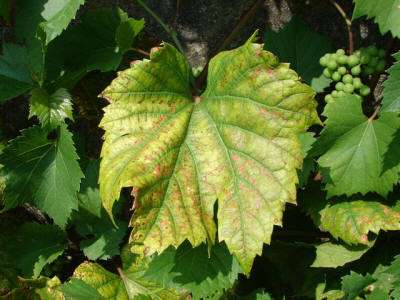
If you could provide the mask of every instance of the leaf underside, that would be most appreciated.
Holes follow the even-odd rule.
[[[131,241],[138,244],[144,244],[146,253],[161,252],[170,245],[179,246],[186,238],[194,247],[205,241],[214,242],[217,228],[214,219],[214,204],[218,198],[218,240],[226,242],[228,248],[237,258],[247,274],[250,270],[255,255],[261,254],[263,243],[269,243],[274,225],[281,225],[282,213],[286,202],[294,203],[296,196],[297,169],[301,167],[303,156],[298,136],[312,124],[318,121],[312,89],[299,81],[297,74],[289,68],[288,64],[280,64],[275,56],[262,49],[262,45],[249,42],[235,50],[220,53],[210,61],[207,88],[200,97],[192,97],[189,86],[190,68],[184,57],[168,43],[152,52],[151,59],[138,62],[129,69],[122,72],[102,94],[112,103],[107,107],[101,125],[105,132],[100,171],[100,192],[106,209],[109,213],[122,187],[133,187],[137,193],[135,213],[131,221],[133,229]]]

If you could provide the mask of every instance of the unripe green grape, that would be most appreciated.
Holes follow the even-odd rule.
[[[365,74],[370,75],[374,73],[374,69],[372,67],[369,66],[365,67],[365,71],[364,69]]]
[[[344,86],[343,90],[345,93],[349,93],[350,94],[354,92],[354,86],[352,84],[348,83],[347,82]]]
[[[335,98],[338,97],[338,91],[334,90],[335,91],[332,91],[331,95],[333,95],[331,96]]]
[[[342,97],[346,96],[346,93],[343,91],[339,91],[337,95],[337,97]]]
[[[337,72],[341,75],[343,75],[347,73],[347,69],[344,67],[342,66],[338,68]]]
[[[333,96],[329,94],[327,95],[326,95],[324,99],[325,99],[326,103],[330,103],[328,102],[333,101]]]
[[[356,65],[358,66],[354,66],[351,70],[352,75],[358,76],[361,72],[361,68],[360,65]]]
[[[353,78],[353,83],[354,89],[360,89],[362,86],[363,88],[363,86],[362,82],[360,78],[356,77],[357,78]]]
[[[338,49],[336,52],[336,54],[340,55],[344,55],[345,54],[345,50],[343,49]]]
[[[369,46],[367,49],[367,52],[372,56],[376,56],[378,54],[378,50],[376,46],[372,45],[373,46]]]
[[[358,65],[360,62],[360,58],[355,55],[350,55],[348,58],[348,65],[351,67]]]
[[[341,79],[341,75],[336,71],[332,74],[332,80],[337,81],[339,81]]]
[[[342,82],[338,82],[337,84],[336,82],[335,89],[338,91],[342,91],[344,87],[344,83]]]
[[[346,64],[347,64],[347,56],[345,55],[339,55],[337,59],[337,61],[338,63],[343,65]]]
[[[386,55],[386,51],[383,49],[379,49],[378,51],[378,55],[380,58],[384,58]]]
[[[376,67],[376,71],[379,72],[380,72],[384,71],[386,66],[386,62],[384,60],[380,60],[377,65]]]
[[[346,74],[345,76],[344,74],[342,81],[346,84],[351,84],[353,82],[353,78],[352,75],[348,74]]]
[[[371,91],[369,87],[367,86],[363,86],[360,90],[360,95],[365,96],[369,95]]]
[[[319,62],[321,66],[326,67],[328,63],[328,58],[325,56],[324,56],[320,58]]]
[[[326,67],[323,71],[323,75],[328,78],[331,78],[332,74],[330,70],[327,68]]]
[[[336,61],[332,59],[328,62],[327,66],[328,68],[328,69],[332,70],[332,71],[337,69],[338,65]]]
[[[377,57],[372,57],[368,65],[369,66],[373,68],[377,68],[375,67],[377,66],[379,62],[379,58]]]
[[[362,54],[360,50],[358,50],[353,53],[353,54],[359,57],[361,57],[361,53]]]
[[[371,56],[367,53],[363,53],[361,56],[361,64],[368,64],[370,62],[371,58]]]

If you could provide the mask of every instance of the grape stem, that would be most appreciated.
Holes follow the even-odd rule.
[[[350,18],[347,15],[343,8],[334,0],[329,0],[331,3],[336,9],[345,21],[348,34],[348,44],[349,48],[348,48],[350,56],[354,51],[354,42],[352,28],[352,22]]]
[[[160,17],[153,11],[141,0],[136,0],[140,6],[142,6],[159,24],[171,37],[179,51],[183,54],[185,54],[185,53],[181,44],[177,37],[177,33],[173,30],[166,24],[162,21]]]
[[[147,57],[150,57],[150,53],[146,51],[139,48],[131,47],[133,48],[128,49],[130,50],[141,54]]]
[[[369,122],[372,122],[378,115],[380,111],[380,104],[378,103],[377,107],[376,107],[374,112],[373,113],[368,119]]]

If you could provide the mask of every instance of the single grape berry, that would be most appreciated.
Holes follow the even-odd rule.
[[[384,60],[380,60],[377,65],[376,67],[376,71],[379,72],[381,72],[385,70],[386,64]]]
[[[339,92],[335,90],[334,91],[333,90],[331,94],[333,98],[334,96],[335,98],[339,96],[338,95]]]
[[[363,88],[363,86],[362,82],[360,78],[356,77],[357,78],[353,78],[353,83],[354,89],[360,89],[362,86]]]
[[[335,89],[338,91],[342,91],[344,87],[344,83],[342,82],[338,82],[337,84],[336,82]]]
[[[347,74],[343,76],[343,80],[342,81],[346,84],[351,84],[353,82],[353,78],[352,75],[348,74]]]
[[[344,55],[345,54],[345,50],[343,49],[338,49],[336,52],[336,54],[340,55]]]
[[[374,73],[374,69],[372,67],[369,66],[365,67],[365,71],[364,69],[365,74],[370,75]]]
[[[346,83],[344,86],[343,91],[346,93],[350,94],[354,92],[354,86],[350,83]]]
[[[353,67],[359,64],[360,62],[360,58],[353,54],[352,56],[351,54],[348,58],[348,65],[351,67]]]
[[[379,62],[379,58],[377,57],[372,57],[368,65],[369,66],[373,68],[377,68],[375,67],[377,66]]]
[[[342,65],[347,64],[347,56],[345,55],[339,55],[337,59],[337,62]]]
[[[346,96],[346,93],[344,91],[340,91],[337,93],[337,97],[342,97]]]
[[[363,53],[361,56],[361,63],[364,64],[368,64],[370,62],[371,58],[371,56],[367,53]]]
[[[332,70],[332,71],[337,69],[338,65],[336,61],[332,59],[330,60],[329,60],[327,65],[328,69]]]
[[[356,65],[358,66],[353,66],[355,67],[351,68],[351,71],[352,75],[358,76],[361,72],[361,68],[360,65]]]
[[[324,56],[320,58],[319,62],[321,66],[326,67],[328,63],[328,60],[326,56]]]
[[[367,54],[368,52],[371,56],[375,56],[378,55],[378,48],[377,50],[376,46],[370,46],[366,48]]]
[[[386,55],[386,51],[383,49],[379,49],[378,51],[378,55],[380,58],[384,58]]]
[[[336,71],[332,74],[332,80],[337,81],[339,81],[341,79],[341,75]]]
[[[360,90],[360,95],[365,96],[369,95],[371,91],[369,87],[367,86],[363,86]]]
[[[337,70],[340,75],[343,75],[347,73],[347,69],[344,67],[342,66],[337,69],[339,70]]]
[[[332,95],[328,94],[329,95],[326,95],[324,99],[325,99],[326,103],[330,103],[328,102],[333,101],[333,99]]]
[[[327,68],[326,67],[323,71],[323,75],[328,78],[331,78],[332,74],[330,70]]]

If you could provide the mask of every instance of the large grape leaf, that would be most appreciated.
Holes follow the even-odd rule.
[[[75,18],[76,13],[81,5],[83,5],[85,0],[48,0],[44,7],[44,8],[41,14],[45,21],[41,25],[46,34],[46,44],[47,44],[60,34],[63,30],[67,28],[68,24]]]
[[[373,0],[354,0],[355,4],[355,8],[353,14],[353,18],[358,18],[362,16],[365,16],[369,18],[374,18],[374,20],[378,25],[381,32],[383,34],[389,31],[396,37],[400,37],[400,0],[383,0],[379,1]]]
[[[32,75],[30,71],[30,62],[28,56],[27,50],[19,45],[4,43],[3,46],[3,54],[0,58],[0,101],[4,101],[20,95],[30,90],[34,85],[34,80],[32,79]]]
[[[72,98],[70,94],[64,89],[59,89],[50,95],[46,90],[40,88],[36,88],[31,92],[30,105],[30,117],[37,116],[42,126],[49,129],[53,129],[62,124],[66,118],[73,120],[72,109]]]
[[[349,195],[360,193],[376,192],[383,196],[387,195],[398,181],[399,175],[399,165],[395,165],[384,171],[384,154],[387,154],[385,159],[394,160],[400,155],[399,150],[387,152],[390,144],[394,138],[397,130],[400,126],[400,120],[395,113],[382,113],[378,120],[373,120],[365,116],[362,111],[360,99],[355,96],[347,96],[336,100],[327,104],[323,114],[327,117],[326,126],[315,146],[318,152],[324,153],[318,160],[319,165],[323,168],[324,178],[327,183],[326,188],[328,192],[328,197],[344,194]]]
[[[218,236],[220,241],[225,241],[230,251],[237,257],[245,272],[249,272],[255,255],[261,254],[263,243],[269,243],[274,224],[280,225],[285,202],[294,203],[296,197],[297,169],[301,167],[303,155],[298,135],[318,120],[313,99],[314,93],[310,87],[300,82],[296,73],[289,69],[288,64],[279,64],[277,58],[250,40],[244,45],[234,50],[221,53],[210,61],[207,88],[201,96],[193,97],[190,91],[190,69],[186,60],[175,48],[168,44],[152,51],[151,59],[141,61],[121,73],[103,93],[110,103],[100,124],[105,131],[100,172],[100,190],[105,207],[109,212],[123,187],[133,186],[138,195],[135,205],[136,209],[131,222],[133,229],[131,240],[136,243],[145,245],[146,253],[161,252],[170,245],[178,246],[187,238],[194,247],[207,239],[212,243],[215,239],[214,204],[218,198]]]
[[[394,56],[396,61],[391,67],[388,71],[389,75],[388,79],[384,83],[384,97],[382,103],[382,111],[387,111],[400,112],[400,87],[399,83],[400,79],[400,52],[397,52]]]
[[[294,70],[308,83],[318,92],[322,92],[324,88],[330,85],[331,81],[325,77],[321,76],[323,68],[319,65],[319,58],[325,54],[330,52],[332,48],[328,38],[320,34],[315,32],[306,25],[302,20],[297,17],[293,17],[291,21],[282,29],[278,33],[270,29],[267,29],[264,37],[265,49],[270,51],[278,56],[282,61],[289,62]]]
[[[78,209],[78,201],[76,193],[78,192],[80,181],[83,175],[80,169],[77,159],[78,159],[73,143],[71,133],[67,130],[66,125],[61,125],[56,131],[56,137],[54,138],[41,128],[36,126],[23,130],[21,135],[9,143],[0,156],[0,162],[3,166],[2,170],[6,177],[6,187],[4,193],[4,199],[5,209],[9,209],[26,202],[30,202],[48,214],[53,218],[55,223],[61,226],[65,225],[72,211]]]
[[[58,86],[69,88],[73,86],[76,82],[88,72],[95,70],[99,70],[103,72],[114,70],[119,66],[125,52],[128,51],[137,35],[141,32],[144,26],[144,20],[136,20],[130,17],[119,8],[106,8],[89,11],[83,15],[79,24],[75,26],[71,26],[64,32],[62,36],[54,40],[48,47],[46,59],[46,63],[48,71],[47,77],[57,82]]]
[[[203,244],[193,249],[187,241],[177,249],[170,247],[151,261],[145,275],[146,278],[162,283],[166,286],[173,287],[177,289],[185,289],[191,292],[193,299],[221,299],[223,293],[233,286],[241,270],[236,259],[232,257],[224,244],[218,244],[209,249]]]
[[[123,268],[119,270],[119,275],[109,272],[97,263],[85,262],[80,265],[74,272],[73,277],[81,280],[94,289],[105,299],[118,300],[144,299],[154,299],[158,300],[163,299],[185,299],[186,291],[177,291],[177,289],[165,287],[162,283],[148,279],[144,275],[148,267],[150,261],[149,257],[144,259],[125,250],[122,255]],[[75,289],[75,297],[85,295]]]
[[[16,227],[17,228],[11,234],[7,231],[8,227],[1,227],[2,236],[0,240],[2,243],[2,250],[6,253],[8,258],[15,267],[22,271],[23,274],[29,277],[37,278],[45,265],[50,263],[63,253],[67,245],[66,237],[65,233],[56,226],[52,225],[45,225],[34,223],[26,223]]]

